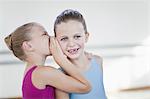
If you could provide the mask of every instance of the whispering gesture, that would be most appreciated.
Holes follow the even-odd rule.
[[[57,94],[55,91],[55,88],[57,91],[57,89],[64,92],[73,93],[71,92],[80,93],[84,93],[89,92],[91,87],[88,81],[80,72],[76,67],[75,65],[71,63],[63,53],[59,44],[55,38],[53,37],[50,38],[43,26],[38,23],[34,22],[30,22],[30,23],[23,24],[23,25],[19,27],[9,35],[4,38],[5,42],[14,55],[18,58],[24,62],[26,62],[26,65],[23,77],[22,84],[22,97],[23,99],[69,99],[69,95],[66,94],[65,97],[63,94],[63,98],[62,98],[61,94]],[[62,72],[58,69],[54,68],[54,66],[45,66],[45,62],[47,57],[51,55],[52,54],[56,63],[65,70],[66,74]],[[33,80],[27,80],[31,78],[32,76]],[[56,93],[56,96],[54,95]],[[66,86],[63,85],[68,85]]]
[[[54,58],[56,62],[60,61],[65,58],[67,57],[63,54],[63,53],[59,44],[56,38],[52,36],[50,38],[50,50],[52,54],[52,55]]]

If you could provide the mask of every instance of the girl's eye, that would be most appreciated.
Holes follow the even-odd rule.
[[[45,33],[41,35],[43,35],[43,36],[48,34]]]
[[[73,37],[76,39],[78,39],[82,36],[78,35]]]
[[[59,40],[61,41],[65,41],[69,38],[66,37],[61,39]]]
[[[46,35],[45,31],[44,33],[43,31],[42,35]]]
[[[43,35],[48,35],[47,31],[44,31]]]

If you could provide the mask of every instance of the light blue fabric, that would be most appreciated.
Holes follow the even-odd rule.
[[[103,74],[101,69],[99,65],[94,58],[91,60],[91,65],[89,66],[91,66],[88,71],[84,72],[83,74],[90,83],[92,86],[92,90],[88,93],[83,94],[71,93],[69,95],[70,99],[107,99],[106,96],[103,84]]]

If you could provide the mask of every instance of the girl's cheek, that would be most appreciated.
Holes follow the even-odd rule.
[[[62,43],[60,43],[60,45],[63,51],[66,49],[66,44]]]

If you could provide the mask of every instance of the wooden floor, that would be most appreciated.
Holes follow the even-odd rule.
[[[119,91],[113,92],[107,92],[107,95],[108,99],[150,99],[150,87],[141,87],[139,88],[125,89]],[[23,99],[20,97],[13,97],[11,98],[0,98],[1,99]]]
[[[0,98],[1,99],[23,99],[20,97],[11,97],[9,98]]]
[[[107,94],[108,98],[109,99],[150,99],[150,87],[141,87],[139,88],[125,89],[115,92],[111,92]]]

